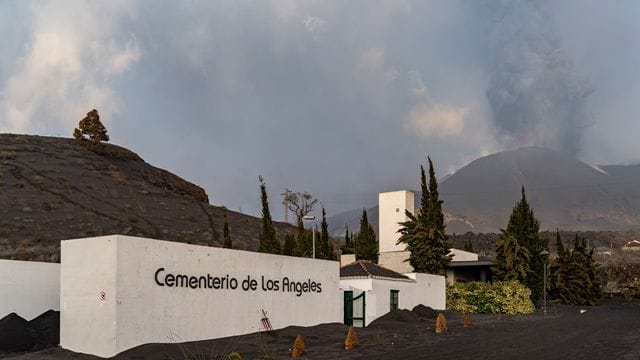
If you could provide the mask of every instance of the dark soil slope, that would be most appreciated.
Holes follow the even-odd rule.
[[[145,344],[122,353],[111,359],[124,360],[151,359],[220,359],[230,352],[237,351],[246,359],[291,359],[290,349],[297,335],[302,336],[307,350],[302,359],[523,359],[584,359],[588,360],[613,359],[638,359],[640,355],[640,331],[635,320],[640,316],[640,302],[607,302],[597,307],[579,307],[551,306],[546,317],[540,312],[527,316],[487,315],[470,315],[472,326],[463,328],[462,314],[446,312],[448,330],[441,335],[434,332],[435,320],[420,317],[413,311],[404,310],[393,313],[371,324],[366,328],[357,328],[356,332],[360,343],[358,348],[346,351],[343,346],[348,327],[341,324],[326,324],[305,328],[292,326],[269,334],[259,333],[227,338],[178,344]],[[55,360],[94,360],[98,357],[75,353],[56,347],[26,354],[14,358],[21,360],[50,359]]]
[[[209,205],[207,195],[203,189],[165,170],[157,168],[145,162],[136,154],[124,148],[108,144],[95,152],[75,143],[72,139],[7,134],[0,134],[0,258],[58,262],[59,258],[59,240],[113,234],[123,234],[196,244],[218,246],[222,243],[223,217],[226,209]],[[227,211],[234,248],[256,250],[261,219],[234,212]],[[275,228],[280,232],[292,229],[289,225],[277,223]]]

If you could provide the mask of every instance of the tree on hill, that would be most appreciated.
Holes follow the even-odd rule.
[[[602,296],[602,285],[597,275],[597,266],[593,257],[594,248],[589,250],[584,239],[579,237],[576,233],[573,244],[573,249],[566,249],[562,243],[559,233],[557,231],[556,241],[558,256],[556,260],[551,267],[550,276],[550,293],[554,300],[563,304],[572,305],[596,305]]]
[[[227,217],[227,213],[226,210],[224,214],[223,235],[223,248],[232,248],[232,243],[229,230],[229,226]]]
[[[281,249],[279,241],[277,240],[275,231],[270,213],[266,186],[262,176],[259,176],[262,208],[262,229],[259,238],[259,252],[277,254],[281,254]]]
[[[99,119],[99,115],[97,110],[94,109],[87,113],[87,116],[79,121],[79,127],[74,129],[73,136],[77,143],[91,147],[95,147],[99,146],[101,142],[109,142],[109,137],[106,129]]]
[[[365,211],[364,208],[360,222],[360,229],[359,233],[355,235],[354,239],[355,245],[355,252],[357,260],[370,260],[377,263],[378,259],[378,252],[379,248],[377,239],[374,231],[368,221],[366,209]]]
[[[406,210],[406,215],[410,220],[400,223],[401,227],[398,231],[401,235],[397,243],[406,243],[406,248],[410,253],[408,260],[416,272],[445,275],[447,266],[451,260],[449,243],[445,231],[444,215],[442,209],[443,201],[439,199],[438,185],[432,161],[428,157],[429,167],[429,185],[427,182],[424,167],[420,165],[421,185],[421,201],[420,208],[415,215]]]
[[[548,240],[539,234],[539,224],[527,200],[524,187],[522,187],[522,195],[521,200],[517,202],[512,211],[506,229],[501,229],[500,239],[496,242],[496,258],[493,269],[495,280],[519,280],[531,290],[531,299],[535,304],[542,295],[543,287],[544,259],[540,252],[548,248]]]

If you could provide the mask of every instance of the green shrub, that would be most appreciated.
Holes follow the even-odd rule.
[[[447,308],[453,311],[469,313],[493,313],[516,314],[528,314],[534,311],[534,306],[530,299],[530,290],[525,286],[516,281],[502,281],[490,283],[474,282],[464,284],[458,283],[453,285],[447,286]]]

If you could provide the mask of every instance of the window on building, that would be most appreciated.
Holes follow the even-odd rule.
[[[399,299],[399,290],[391,290],[390,293],[390,310],[393,310],[398,309]]]

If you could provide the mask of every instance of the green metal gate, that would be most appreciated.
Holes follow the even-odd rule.
[[[344,323],[347,325],[352,325],[355,327],[365,327],[365,291],[361,292],[357,297],[353,297],[353,291],[344,291]]]

